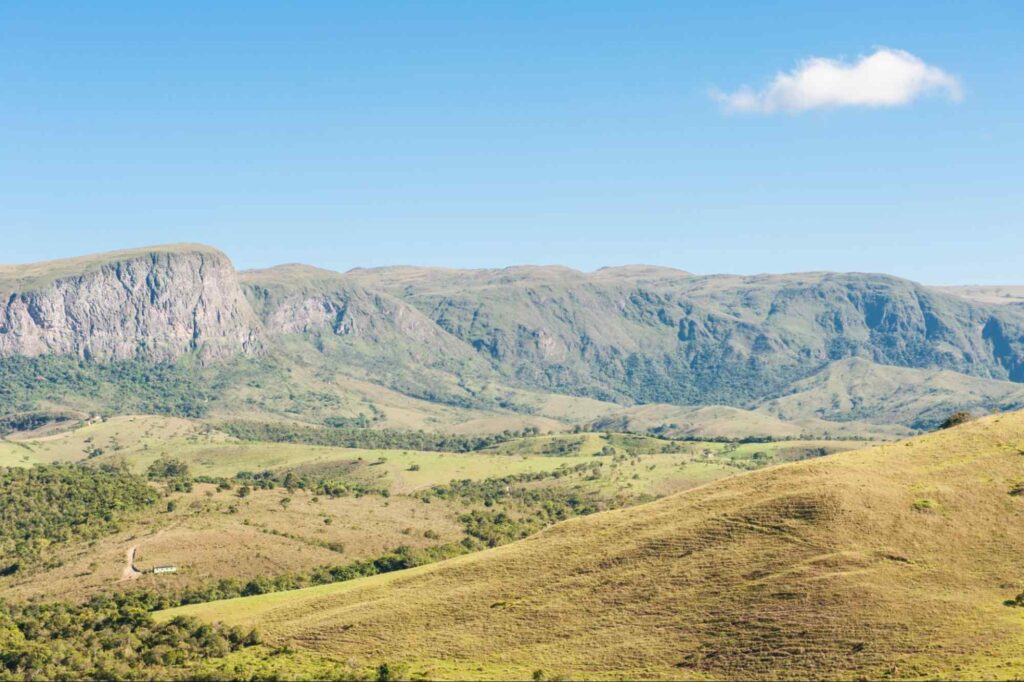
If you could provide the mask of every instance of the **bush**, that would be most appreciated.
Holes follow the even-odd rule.
[[[60,603],[0,604],[0,679],[42,680],[47,679],[156,679],[189,678],[181,672],[208,660],[223,657],[232,652],[259,643],[259,633],[205,624],[181,616],[165,623],[156,623],[148,612],[168,605],[154,593],[134,592],[95,597],[82,604]]]
[[[930,499],[918,499],[913,502],[911,506],[914,511],[925,512],[933,511],[939,508],[939,504],[935,501]]]
[[[976,419],[977,417],[971,413],[966,411],[958,411],[953,413],[940,424],[940,429],[948,429],[967,423]]]

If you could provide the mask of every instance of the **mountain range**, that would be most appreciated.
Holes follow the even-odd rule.
[[[553,430],[581,424],[654,431],[670,435],[785,436],[804,434],[894,436],[935,425],[954,410],[1010,409],[1024,406],[1024,307],[1019,287],[930,287],[887,275],[825,272],[756,276],[701,275],[655,266],[612,267],[586,273],[559,266],[524,266],[486,270],[392,267],[334,272],[299,264],[237,272],[224,254],[204,245],[173,245],[28,265],[0,266],[0,352],[9,385],[0,393],[0,409],[6,415],[31,412],[124,411],[126,396],[106,396],[98,385],[160,366],[162,379],[187,382],[183,391],[203,394],[198,408],[215,416],[263,416],[315,423],[355,423],[438,430],[496,430],[527,425]],[[50,375],[72,371],[88,378],[81,390]]]

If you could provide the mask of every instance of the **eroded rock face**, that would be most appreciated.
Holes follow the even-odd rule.
[[[213,250],[140,253],[93,267],[79,274],[59,278],[21,290],[16,286],[0,300],[0,358],[16,355],[35,356],[49,354],[70,355],[90,360],[105,361],[139,358],[154,361],[170,361],[194,351],[202,361],[222,360],[240,353],[253,354],[261,349],[260,334],[254,315],[239,286],[233,268],[227,257]]]
[[[329,327],[336,335],[353,335],[375,342],[383,341],[390,333],[400,333],[413,342],[428,343],[444,334],[431,320],[414,308],[389,296],[354,288],[322,294],[295,295],[283,299],[264,321],[270,333],[306,333]]]
[[[283,335],[312,335],[322,339],[325,333],[335,337],[344,349],[337,359],[359,363],[373,356],[394,362],[397,356],[425,367],[453,363],[483,363],[472,348],[448,333],[417,308],[393,296],[354,285],[342,275],[300,266],[284,266],[270,270],[243,273],[243,287],[272,344]]]

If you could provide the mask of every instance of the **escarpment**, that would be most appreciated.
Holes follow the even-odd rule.
[[[233,266],[225,255],[210,248],[185,246],[115,253],[96,257],[24,266],[8,266],[0,271],[0,357],[53,355],[68,355],[101,362],[131,359],[170,361],[192,352],[205,362],[258,353],[262,345],[259,325],[239,286]]]

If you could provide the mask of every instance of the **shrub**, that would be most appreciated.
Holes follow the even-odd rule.
[[[976,419],[977,417],[971,413],[966,411],[957,411],[948,416],[941,424],[939,428],[942,429],[947,429],[967,423]]]
[[[918,499],[913,502],[911,506],[914,511],[926,512],[936,510],[939,506],[936,501],[929,499]]]

